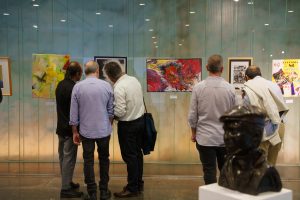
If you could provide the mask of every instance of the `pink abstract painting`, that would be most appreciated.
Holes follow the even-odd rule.
[[[194,85],[201,81],[201,58],[181,59],[157,59],[153,58],[151,59],[147,59],[146,63],[147,71],[147,92],[161,92],[176,91],[180,91],[184,92],[187,91],[191,91]]]

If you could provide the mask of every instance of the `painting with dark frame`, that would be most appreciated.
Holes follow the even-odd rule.
[[[228,57],[228,62],[229,78],[229,82],[234,86],[236,90],[240,90],[242,89],[245,82],[245,72],[247,68],[251,65],[252,65],[253,58],[251,57],[230,57],[229,59]]]
[[[127,57],[119,57],[101,56],[94,56],[94,61],[96,61],[98,63],[99,67],[99,78],[106,81],[111,82],[105,73],[103,69],[106,63],[112,62],[116,62],[120,64],[121,67],[123,72],[126,73],[127,71]]]

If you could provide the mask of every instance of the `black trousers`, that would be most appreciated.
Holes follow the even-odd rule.
[[[99,190],[107,190],[108,188],[109,176],[109,163],[110,165],[109,156],[109,146],[110,136],[104,138],[96,139],[91,139],[81,136],[83,152],[84,166],[84,180],[87,185],[87,190],[89,194],[94,193],[97,191],[97,185],[95,181],[94,166],[94,157],[95,143],[97,144],[97,148],[99,163],[100,177],[99,186]]]
[[[216,165],[218,164],[218,168],[220,172],[225,162],[225,159],[226,151],[225,147],[209,146],[203,146],[196,143],[196,147],[199,153],[201,164],[202,162],[204,177],[204,181],[206,185],[209,184],[215,183],[217,182],[216,173],[217,175],[216,169]],[[216,163],[217,160],[217,164]]]
[[[141,117],[137,119],[132,121],[118,121],[118,135],[121,152],[122,157],[127,166],[127,172],[128,174],[127,179],[128,183],[126,187],[130,192],[137,192],[143,188],[143,178],[142,180],[143,172],[143,156],[141,148],[142,137],[144,129],[144,119],[145,118]]]

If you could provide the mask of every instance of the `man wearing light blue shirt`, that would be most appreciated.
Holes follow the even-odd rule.
[[[236,104],[236,98],[234,88],[223,78],[221,76],[223,69],[223,58],[219,55],[214,55],[208,58],[208,63],[206,67],[210,75],[203,81],[202,81],[193,87],[191,102],[188,119],[192,132],[191,140],[196,143],[196,147],[199,152],[200,159],[203,167],[205,185],[217,182],[216,175],[216,165],[218,164],[219,171],[221,170],[225,161],[225,155],[226,153],[223,136],[224,137],[223,123],[219,121],[219,118]]]
[[[85,64],[85,69],[86,79],[76,84],[73,89],[71,102],[70,117],[70,125],[72,125],[73,139],[74,143],[79,145],[82,140],[84,164],[84,171],[85,181],[90,200],[97,199],[97,184],[95,183],[94,166],[94,156],[95,142],[98,148],[97,148],[99,160],[100,176],[99,186],[100,194],[100,199],[108,199],[111,197],[111,193],[108,189],[109,173],[109,143],[112,130],[113,110],[113,91],[111,85],[107,82],[99,79],[99,67],[97,63],[93,61],[90,61]],[[78,132],[77,126],[80,127]]]

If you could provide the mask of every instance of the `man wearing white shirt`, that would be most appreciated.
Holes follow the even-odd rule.
[[[144,110],[142,87],[138,80],[134,77],[122,73],[121,66],[115,62],[110,62],[105,65],[104,69],[108,77],[114,84],[114,113],[115,117],[118,121],[118,135],[122,158],[127,165],[128,178],[127,176],[128,183],[121,192],[114,193],[115,196],[120,198],[137,196],[143,189],[143,156],[141,148],[142,137],[144,129],[144,121],[143,117],[145,109]]]

